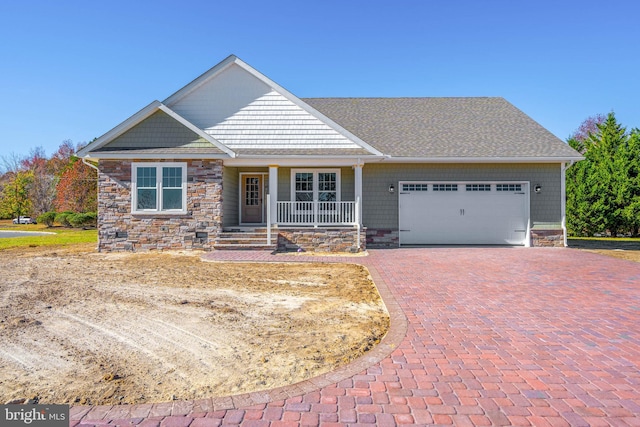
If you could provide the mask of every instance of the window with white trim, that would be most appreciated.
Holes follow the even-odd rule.
[[[319,169],[315,170],[309,169],[292,169],[291,174],[291,196],[293,201],[316,201],[327,202],[340,200],[340,169]]]
[[[132,213],[186,213],[186,183],[187,167],[186,163],[132,163]]]

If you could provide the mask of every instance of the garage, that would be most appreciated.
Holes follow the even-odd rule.
[[[529,184],[524,182],[434,182],[400,181],[399,186],[399,231],[400,245],[451,244],[477,244],[528,245],[529,203]]]

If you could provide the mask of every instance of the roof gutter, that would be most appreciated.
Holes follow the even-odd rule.
[[[560,163],[571,162],[571,164],[582,159],[582,157],[405,157],[385,156],[383,161],[390,163]]]

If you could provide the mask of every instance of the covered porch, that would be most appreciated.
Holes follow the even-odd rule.
[[[277,250],[356,251],[365,250],[365,239],[362,233],[362,163],[355,162],[349,166],[320,165],[315,167],[282,166],[278,165],[225,167],[223,173],[223,228],[222,237],[229,237],[229,241],[237,242],[242,236],[251,233],[254,243],[262,242],[269,246],[277,246]]]

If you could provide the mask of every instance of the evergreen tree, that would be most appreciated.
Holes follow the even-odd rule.
[[[598,232],[609,232],[614,236],[622,232],[638,232],[638,213],[640,209],[640,183],[638,177],[640,157],[640,146],[637,129],[630,134],[616,121],[614,113],[609,113],[605,120],[596,124],[597,132],[588,131],[586,138],[581,132],[580,138],[572,138],[567,142],[582,153],[585,158],[567,171],[567,224],[568,232],[573,235],[592,235]]]
[[[617,154],[618,164],[622,174],[626,178],[620,187],[618,197],[621,202],[622,207],[621,215],[625,230],[634,236],[638,236],[640,229],[640,129],[632,129],[625,145],[619,149]]]

